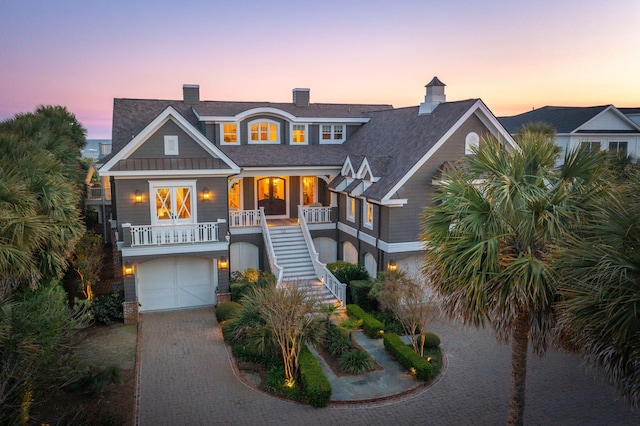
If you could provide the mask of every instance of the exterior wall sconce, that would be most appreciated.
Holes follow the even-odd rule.
[[[218,263],[218,268],[222,270],[226,270],[228,267],[228,259],[224,256],[223,256],[219,258]]]
[[[211,192],[206,187],[203,189],[202,196],[202,200],[205,202],[207,202],[211,200],[212,196]]]
[[[142,195],[141,193],[137,188],[134,194],[134,200],[136,204],[141,204],[142,202]]]
[[[123,268],[124,274],[124,275],[128,277],[132,276],[134,272],[134,268],[132,264],[128,262],[126,263],[125,264]]]
[[[397,271],[397,262],[393,259],[391,259],[388,264],[387,266],[387,270],[390,271]]]

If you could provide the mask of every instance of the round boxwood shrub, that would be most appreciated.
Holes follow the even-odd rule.
[[[425,333],[425,346],[431,348],[435,348],[439,346],[440,345],[440,341],[439,337],[435,334],[430,332],[426,332],[428,333]]]
[[[225,302],[218,305],[216,309],[216,318],[218,323],[222,323],[228,319],[238,310],[243,306],[238,303],[231,301]]]

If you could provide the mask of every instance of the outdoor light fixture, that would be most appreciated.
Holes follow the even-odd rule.
[[[218,261],[218,268],[223,270],[228,268],[228,259],[224,256],[222,256]]]
[[[202,197],[203,201],[206,202],[210,200],[211,198],[211,193],[206,186],[203,190]]]
[[[124,271],[124,275],[128,277],[132,276],[134,271],[134,269],[133,265],[130,264],[132,263],[126,262],[123,269]]]
[[[397,264],[395,260],[391,259],[389,263],[388,264],[388,268],[387,266],[388,271],[396,271],[397,269]]]
[[[134,199],[136,204],[141,204],[142,202],[142,195],[141,193],[137,188],[134,194]]]

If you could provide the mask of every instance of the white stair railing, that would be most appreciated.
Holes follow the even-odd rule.
[[[257,227],[261,226],[261,222],[264,215],[260,215],[260,210],[241,210],[237,211],[229,211],[229,227]]]
[[[300,211],[301,213],[300,217],[304,217],[307,223],[307,224],[322,223],[331,223],[331,207],[325,206],[317,207],[303,206],[299,206]]]
[[[277,261],[277,257],[271,240],[266,218],[264,213],[264,209],[262,206],[259,211],[260,219],[260,225],[262,228],[262,232],[265,248],[266,249],[271,271],[275,275],[277,280],[275,284],[279,287],[281,286],[283,278],[283,268],[278,265]]]
[[[314,267],[315,273],[324,285],[344,307],[346,303],[346,284],[340,282],[326,267],[326,265],[319,260],[319,255],[315,248],[312,238],[309,231],[307,221],[304,212],[304,206],[298,206],[299,221]]]

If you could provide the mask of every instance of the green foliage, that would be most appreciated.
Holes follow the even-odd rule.
[[[440,344],[440,339],[436,334],[429,332],[428,332],[424,334],[425,342],[425,346],[428,348],[435,348],[439,346]]]
[[[83,374],[72,381],[65,386],[64,390],[72,392],[80,391],[92,397],[99,397],[104,395],[109,384],[122,383],[123,380],[121,371],[119,367],[115,365],[111,365],[101,369],[88,368]]]
[[[362,280],[368,280],[369,276],[368,272],[362,266],[348,262],[342,261],[327,263],[327,269],[342,283],[347,284],[347,304],[353,303],[352,298],[352,294],[350,290],[350,285],[351,281]]]
[[[329,325],[326,330],[323,341],[323,346],[333,357],[338,358],[343,353],[351,349],[354,345],[349,338],[347,333],[343,330],[333,325]]]
[[[102,249],[103,244],[102,235],[87,231],[82,236],[75,246],[75,250],[71,258],[73,268],[77,273],[81,281],[82,291],[86,299],[93,300],[93,295],[92,286],[98,282],[100,272],[102,268],[103,264],[104,253]]]
[[[234,301],[240,301],[244,295],[251,287],[250,283],[242,281],[230,282],[230,287],[231,299]]]
[[[241,309],[242,309],[242,305],[236,302],[228,301],[230,302],[225,302],[218,305],[215,310],[216,320],[217,318],[218,323],[221,323],[232,317],[234,313]]]
[[[383,338],[384,346],[387,351],[397,359],[404,368],[413,373],[415,371],[416,378],[426,381],[431,380],[433,373],[433,367],[426,359],[415,353],[411,346],[404,343],[397,334],[390,333],[386,333]]]
[[[109,294],[95,297],[91,305],[92,317],[98,322],[107,325],[124,321],[124,313],[123,309],[124,295],[124,291],[114,291]]]
[[[392,311],[386,310],[381,311],[371,312],[370,314],[380,321],[383,324],[385,332],[394,333],[400,335],[405,334],[403,326],[397,319]]]
[[[340,369],[343,371],[354,374],[359,374],[363,372],[371,370],[373,366],[373,361],[368,353],[360,349],[353,349],[344,352],[339,358]]]
[[[303,401],[305,397],[302,387],[297,385],[291,386],[286,385],[287,381],[286,379],[283,365],[280,363],[269,368],[267,378],[265,381],[265,386],[268,391],[273,394],[279,396],[296,401]]]
[[[369,295],[371,288],[371,284],[370,280],[354,280],[349,283],[349,286],[353,302],[353,303],[358,305],[367,312],[375,312],[378,308],[378,304],[377,300]]]
[[[276,277],[272,274],[267,272],[259,271],[253,268],[249,268],[246,270],[241,272],[237,271],[232,272],[230,287],[231,296],[233,301],[239,302],[252,288],[261,288],[274,287],[276,282]]]
[[[309,404],[315,407],[326,407],[331,397],[332,391],[331,386],[327,378],[324,374],[318,361],[309,350],[307,346],[303,344],[299,357],[299,365],[300,379],[305,397]]]
[[[384,325],[374,317],[367,313],[363,310],[357,305],[351,304],[346,306],[347,313],[350,317],[354,317],[363,320],[363,324],[362,325],[363,329],[368,336],[372,338],[380,338],[384,332]]]

